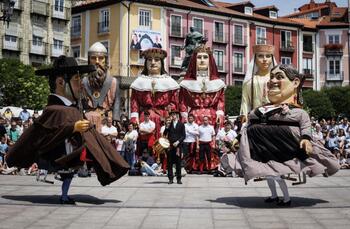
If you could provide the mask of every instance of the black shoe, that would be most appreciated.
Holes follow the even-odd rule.
[[[278,197],[274,198],[269,197],[265,199],[264,202],[267,203],[279,202],[279,198]]]
[[[277,205],[278,206],[283,207],[287,207],[291,206],[291,200],[287,201],[289,202],[285,202],[282,200],[278,202]]]
[[[178,179],[177,184],[183,184],[181,180],[179,180]]]
[[[74,201],[75,200],[69,197],[68,198],[67,200],[62,199],[62,196],[60,199],[60,203],[63,204],[70,205],[74,205],[77,203]]]
[[[168,183],[169,184],[173,184],[173,180],[169,180]]]

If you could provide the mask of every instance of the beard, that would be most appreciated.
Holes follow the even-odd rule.
[[[107,75],[106,73],[106,69],[102,66],[99,64],[96,65],[97,70],[96,71],[91,73],[88,75],[88,79],[90,87],[94,90],[99,90],[101,89],[103,85]]]

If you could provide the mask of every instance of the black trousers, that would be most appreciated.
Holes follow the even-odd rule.
[[[205,160],[205,155],[206,155],[208,163],[209,161],[210,163],[211,157],[211,148],[210,143],[200,143],[199,146],[199,156],[200,162],[204,162]]]
[[[177,149],[179,148],[171,147],[168,152],[167,155],[167,171],[169,180],[173,180],[174,175],[173,174],[173,164],[175,164],[176,168],[176,176],[178,181],[182,180],[181,179],[181,157],[176,155]]]

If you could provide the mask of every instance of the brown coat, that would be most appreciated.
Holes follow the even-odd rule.
[[[92,127],[80,137],[79,134],[73,134],[74,123],[80,119],[81,115],[76,107],[66,107],[56,96],[50,95],[49,102],[42,115],[35,121],[34,125],[27,129],[13,147],[9,151],[7,158],[7,163],[9,166],[28,167],[33,163],[39,161],[39,159],[44,159],[56,165],[66,168],[79,166],[83,163],[79,160],[82,147],[85,146],[87,150],[87,157],[91,159],[99,181],[103,186],[109,184],[118,179],[127,173],[129,166],[125,160],[121,157],[107,140]],[[65,139],[80,139],[77,144],[73,145],[74,149],[72,154],[66,155],[64,145]]]

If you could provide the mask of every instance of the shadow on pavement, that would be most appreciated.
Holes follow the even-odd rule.
[[[15,201],[32,202],[30,203],[41,204],[60,204],[60,196],[56,195],[3,195],[2,198],[11,200]],[[119,203],[123,201],[121,201],[113,199],[100,199],[90,195],[68,195],[72,198],[78,203],[82,203],[100,205],[107,203]]]
[[[273,203],[265,203],[264,201],[264,197],[251,197],[247,196],[249,197],[226,197],[218,198],[215,200],[207,200],[207,201],[215,203],[222,203],[228,205],[232,205],[243,208],[282,208]],[[320,199],[309,198],[299,197],[291,197],[292,203],[290,207],[288,208],[299,207],[306,207],[313,206],[317,204],[325,203],[329,203],[330,202]]]
[[[145,184],[167,184],[168,183],[167,179],[166,181],[155,181],[149,182],[145,182]]]

